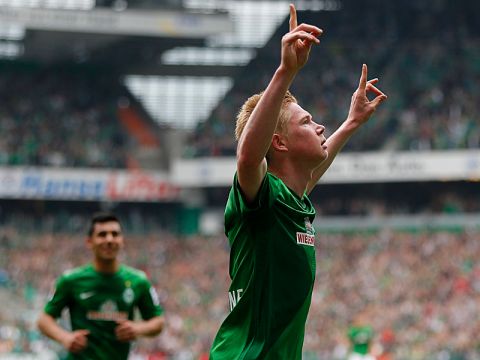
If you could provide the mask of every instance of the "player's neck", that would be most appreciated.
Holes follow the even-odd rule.
[[[98,272],[112,274],[117,272],[119,268],[119,263],[117,259],[109,260],[97,259],[95,258],[93,262],[94,269]]]
[[[280,167],[272,166],[267,170],[280,179],[292,190],[301,198],[304,194],[308,184],[311,178],[311,171],[300,169],[295,166],[290,166],[290,163],[286,162]]]

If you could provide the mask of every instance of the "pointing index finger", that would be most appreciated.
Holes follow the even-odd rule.
[[[359,90],[364,91],[366,90],[367,76],[368,72],[367,65],[365,64],[363,64],[362,68],[362,72],[361,77],[359,83]]]
[[[294,4],[290,4],[290,14],[289,27],[290,31],[294,30],[297,26],[297,17],[296,10]]]

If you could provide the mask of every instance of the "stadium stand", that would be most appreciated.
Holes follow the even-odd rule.
[[[1,110],[0,124],[2,132],[0,163],[4,165],[21,165],[63,167],[122,168],[127,167],[130,144],[129,136],[118,120],[117,115],[118,100],[123,90],[117,85],[114,78],[104,71],[50,68],[44,69],[18,65],[4,68],[0,76],[0,94],[5,103]]]
[[[480,287],[480,268],[475,255],[479,251],[480,237],[478,230],[467,228],[456,232],[436,230],[391,231],[387,229],[378,232],[322,234],[319,245],[317,279],[307,328],[304,352],[304,359],[343,359],[348,351],[347,331],[354,318],[361,314],[374,330],[374,349],[380,351],[385,334],[390,334],[391,350],[394,359],[434,359],[440,356],[450,359],[479,357],[477,341]],[[198,359],[206,355],[219,323],[228,311],[227,287],[228,250],[224,238],[220,236],[209,238],[198,236],[182,238],[158,228],[148,235],[129,234],[125,254],[126,261],[148,273],[167,311],[167,327],[165,333],[154,341],[142,341],[136,345],[135,351],[139,359],[155,353],[165,359]],[[17,226],[3,226],[1,231],[0,282],[0,294],[3,306],[0,315],[3,330],[1,340],[5,349],[34,353],[52,347],[43,338],[39,338],[32,325],[36,314],[49,292],[53,281],[61,272],[86,260],[88,256],[83,243],[83,235],[66,232],[21,232]],[[21,316],[12,317],[12,309]],[[8,328],[17,329],[13,334]],[[52,252],[56,260],[51,261]]]
[[[343,12],[304,12],[301,17],[305,22],[317,24],[325,30],[321,45],[312,50],[311,60],[293,84],[292,89],[300,104],[310,111],[316,121],[325,125],[330,134],[346,116],[352,92],[356,87],[362,63],[368,63],[371,77],[380,77],[379,86],[390,96],[389,100],[362,131],[352,138],[345,151],[392,150],[426,150],[478,148],[480,144],[480,131],[477,106],[480,72],[478,65],[480,35],[478,27],[468,13],[472,5],[463,0],[453,7],[452,2],[444,2],[436,8],[414,3],[383,2],[373,0],[362,2],[361,6],[353,2],[344,2]],[[264,89],[279,60],[276,55],[280,39],[288,25],[284,22],[267,44],[237,78],[234,87],[219,104],[205,123],[201,123],[192,137],[192,148],[187,148],[186,154],[198,156],[230,156],[235,154],[235,142],[231,135],[234,131],[236,114],[245,100],[251,95]]]
[[[375,331],[372,349],[381,360],[467,360],[479,358],[480,268],[478,257],[480,238],[480,194],[477,177],[449,182],[438,179],[420,182],[322,184],[314,190],[311,197],[318,213],[315,225],[318,233],[317,277],[305,340],[304,360],[345,360],[349,350],[347,331],[359,316]],[[119,212],[127,229],[126,263],[146,271],[159,293],[167,315],[166,331],[157,339],[136,343],[131,359],[205,360],[217,328],[228,312],[228,243],[219,230],[209,237],[199,232],[202,212],[216,211],[220,221],[229,188],[201,183],[200,189],[188,189],[172,199],[141,199],[132,197],[122,201],[111,197],[98,201],[78,197],[53,198],[48,185],[30,198],[27,190],[17,199],[6,196],[0,203],[0,359],[27,357],[51,359],[64,355],[59,347],[40,335],[33,324],[49,293],[54,279],[63,271],[88,259],[84,244],[85,224],[92,212],[104,207]],[[326,30],[321,45],[313,50],[310,62],[291,88],[301,104],[332,132],[344,118],[363,63],[369,64],[370,75],[380,77],[380,85],[390,98],[372,120],[346,147],[345,152],[377,151],[479,149],[480,33],[477,16],[480,2],[465,0],[418,1],[344,0],[342,12],[301,12],[302,21],[318,24]],[[126,66],[141,58],[146,72],[156,67],[159,54],[152,44],[162,42],[161,48],[174,46],[178,39],[133,39],[99,51],[96,62],[43,66],[34,63],[5,61],[0,62],[0,130],[0,164],[3,170],[0,185],[9,188],[10,174],[17,165],[65,169],[85,167],[84,179],[98,175],[90,169],[136,169],[144,166],[138,154],[141,147],[167,154],[168,129],[158,126],[121,82]],[[278,61],[279,36],[287,29],[285,21],[266,45],[257,51],[257,56],[237,75],[232,89],[182,147],[185,157],[234,157],[234,116],[247,96],[263,89]],[[101,0],[96,5],[108,8],[124,4],[120,1]],[[128,1],[144,10],[153,5],[146,0]],[[181,8],[181,0],[165,1],[169,9]],[[167,170],[172,159],[163,159],[161,167]],[[112,66],[106,69],[105,62],[112,60]],[[136,190],[144,185],[138,180]]]

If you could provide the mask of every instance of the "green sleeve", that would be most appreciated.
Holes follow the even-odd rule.
[[[243,192],[240,187],[237,174],[235,174],[233,186],[232,190],[234,194],[234,201],[236,206],[240,213],[244,213],[253,212],[266,208],[271,207],[273,198],[272,194],[271,179],[268,173],[266,173],[258,192],[256,199],[252,203],[248,203],[244,196]]]
[[[162,315],[164,311],[160,304],[158,296],[156,291],[154,287],[153,287],[148,279],[145,279],[142,285],[143,290],[138,302],[138,308],[140,311],[142,318],[145,320],[151,319],[151,318]]]
[[[70,298],[70,294],[69,289],[68,282],[65,277],[66,276],[62,276],[57,280],[53,294],[47,303],[44,308],[45,313],[50,315],[55,318],[60,317],[63,309],[68,305]]]

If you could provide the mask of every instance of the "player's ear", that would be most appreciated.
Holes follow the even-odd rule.
[[[93,245],[92,242],[92,237],[90,236],[86,236],[85,241],[85,245],[86,243],[87,248],[91,249]]]
[[[272,138],[272,145],[271,143],[272,148],[276,151],[284,152],[288,151],[288,149],[286,145],[285,138],[280,134],[274,133],[273,137]]]

